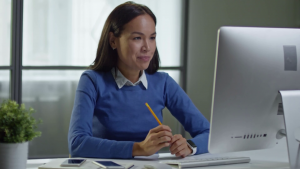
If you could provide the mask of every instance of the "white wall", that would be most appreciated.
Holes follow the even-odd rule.
[[[217,31],[220,26],[250,26],[273,27],[300,27],[300,0],[190,0],[189,3],[188,38],[188,54],[187,89],[187,93],[197,107],[204,115],[210,121],[210,116],[212,93],[214,67]]]

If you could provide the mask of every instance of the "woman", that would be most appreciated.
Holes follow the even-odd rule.
[[[150,9],[145,6],[131,2],[127,2],[115,8],[108,17],[104,26],[98,47],[97,54],[94,64],[90,66],[90,70],[85,71],[81,76],[76,93],[74,106],[71,118],[68,139],[70,153],[72,157],[117,158],[131,158],[135,156],[145,156],[154,154],[159,150],[164,147],[170,146],[170,153],[183,157],[193,154],[207,153],[207,149],[209,129],[209,123],[194,105],[189,98],[177,83],[166,73],[157,72],[159,65],[159,55],[156,46],[156,34],[155,30],[156,22],[156,18]],[[170,128],[165,125],[159,125],[145,105],[146,101],[162,122],[162,108],[167,107],[170,111],[181,123],[193,138],[192,141],[197,145],[197,149],[192,149],[184,138],[179,134],[173,135]]]

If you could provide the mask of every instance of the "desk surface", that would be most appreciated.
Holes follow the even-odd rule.
[[[221,154],[228,156],[242,156],[251,158],[251,162],[244,164],[222,165],[218,166],[200,167],[192,168],[194,169],[198,168],[199,169],[289,169],[288,157],[285,138],[279,140],[277,147],[269,149],[250,151],[241,152],[227,153]],[[151,164],[159,166],[159,160],[161,159],[155,160],[145,160],[135,159],[125,160],[121,160],[111,159],[116,162],[123,163],[130,162],[135,164],[135,168],[134,166],[133,169],[143,169],[145,164]],[[35,160],[27,160],[27,169],[38,169],[38,166],[56,159],[37,159]],[[162,169],[171,168],[169,169],[174,169],[177,167],[168,166],[170,167],[163,167]],[[166,155],[165,153],[160,155]],[[159,167],[156,169],[160,169]]]

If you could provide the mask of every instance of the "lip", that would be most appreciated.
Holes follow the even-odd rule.
[[[140,61],[148,62],[149,61],[151,57],[149,56],[138,56],[137,59],[142,60]]]

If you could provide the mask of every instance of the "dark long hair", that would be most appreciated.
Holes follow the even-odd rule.
[[[107,19],[103,28],[101,36],[99,42],[96,57],[93,63],[89,68],[96,71],[105,72],[110,71],[112,68],[117,66],[118,56],[117,51],[112,49],[109,43],[109,32],[113,33],[115,37],[120,37],[125,24],[126,24],[136,17],[142,15],[146,14],[150,15],[156,26],[156,18],[150,9],[146,6],[129,1],[122,4],[116,7],[110,14]],[[159,65],[160,60],[157,48],[156,49],[153,57],[150,62],[149,66],[145,71],[150,74],[157,72]]]

